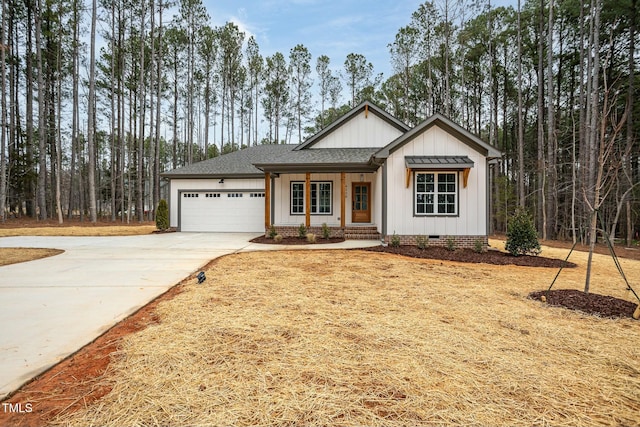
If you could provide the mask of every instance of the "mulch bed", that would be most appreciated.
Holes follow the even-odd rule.
[[[536,300],[541,300],[542,295],[546,297],[546,303],[555,306],[559,306],[583,312],[587,314],[608,318],[631,318],[638,304],[617,298],[591,293],[584,293],[584,291],[563,289],[561,290],[539,291],[530,293],[528,298]]]
[[[321,237],[316,237],[316,241],[313,243],[309,243],[305,238],[293,237],[283,237],[283,240],[279,243],[274,241],[274,239],[264,236],[259,236],[249,241],[253,243],[270,244],[293,245],[325,244],[332,243],[338,243],[346,241],[344,238],[339,238],[335,237],[326,239]]]
[[[378,246],[365,249],[369,251],[390,253],[417,258],[464,262],[467,263],[483,263],[497,265],[512,265],[532,267],[538,267],[559,268],[563,266],[566,268],[575,268],[576,264],[558,259],[547,258],[539,256],[519,256],[515,257],[508,253],[494,250],[479,253],[469,249],[458,249],[451,251],[443,247],[428,247],[420,250],[417,246],[401,245],[396,247],[388,246]]]

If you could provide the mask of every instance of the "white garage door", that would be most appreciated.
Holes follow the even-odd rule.
[[[184,192],[180,194],[181,201],[180,212],[181,231],[204,232],[264,232],[264,215],[265,195],[264,191],[258,190],[254,191],[226,192],[206,192],[202,191]]]

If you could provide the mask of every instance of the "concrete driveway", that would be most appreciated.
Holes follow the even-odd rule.
[[[252,245],[248,241],[257,234],[231,233],[169,233],[156,235],[109,237],[12,237],[0,238],[0,247],[31,247],[64,249],[64,253],[53,257],[0,267],[0,399],[33,377],[59,362],[144,305],[216,257],[246,249]]]

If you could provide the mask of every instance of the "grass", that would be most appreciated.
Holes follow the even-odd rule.
[[[85,409],[56,420],[63,425],[388,425],[481,425],[492,426],[567,425],[637,425],[640,403],[640,332],[637,321],[600,319],[526,299],[527,293],[548,287],[557,270],[508,266],[472,265],[430,260],[416,260],[393,255],[356,251],[293,251],[233,254],[215,261],[206,270],[207,281],[199,286],[193,279],[178,296],[157,306],[160,323],[125,338],[101,382],[113,391]],[[609,257],[596,255],[592,291],[631,300]],[[582,289],[586,254],[578,253],[571,257],[580,267],[563,272],[556,287]],[[621,260],[628,277],[640,277],[640,261]],[[545,256],[564,257],[568,251],[543,247]]]
[[[25,248],[0,248],[0,266],[8,265],[18,263],[54,256],[64,252],[64,251],[57,249],[26,248]]]

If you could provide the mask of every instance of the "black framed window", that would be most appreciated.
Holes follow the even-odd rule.
[[[458,174],[454,172],[416,172],[415,177],[415,200],[414,213],[417,215],[457,215],[458,211]]]
[[[310,213],[318,215],[332,215],[332,181],[315,181],[310,183],[311,194],[310,195]],[[291,202],[290,213],[293,215],[305,213],[305,182],[291,182]]]

